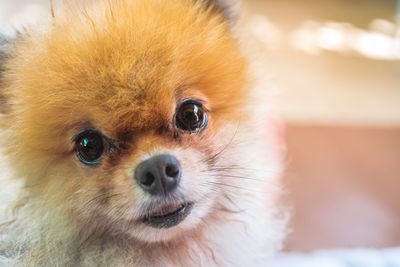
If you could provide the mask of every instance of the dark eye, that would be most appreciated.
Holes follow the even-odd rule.
[[[181,106],[179,107],[175,116],[175,123],[177,128],[190,133],[195,133],[199,132],[205,128],[206,128],[208,121],[207,115],[201,103],[193,100],[189,100],[181,104]]]
[[[76,151],[78,159],[84,164],[89,165],[96,165],[100,163],[101,158],[104,151],[104,142],[103,136],[98,131],[88,130],[81,133],[76,139]]]

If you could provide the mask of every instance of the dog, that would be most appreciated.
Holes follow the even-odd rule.
[[[63,7],[52,8],[52,19],[45,28],[24,30],[13,40],[3,37],[1,43],[1,107],[2,147],[13,179],[22,183],[14,208],[14,218],[2,226],[0,234],[0,261],[9,266],[141,266],[170,267],[174,266],[241,267],[254,266],[280,248],[285,230],[285,222],[278,204],[280,164],[272,152],[267,124],[268,112],[263,86],[259,86],[253,71],[254,66],[239,37],[234,8],[225,0],[99,0],[88,3],[64,3]]]

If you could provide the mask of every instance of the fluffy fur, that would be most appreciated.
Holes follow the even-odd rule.
[[[10,52],[10,47],[9,42],[10,44],[10,38],[0,33],[0,112],[4,114],[5,110],[6,103],[4,94],[3,89],[6,85],[3,85],[3,74],[5,70],[3,65],[4,63],[7,59]]]
[[[40,31],[31,30],[14,43],[4,67],[2,87],[3,99],[7,99],[8,110],[2,119],[4,139],[3,146],[14,176],[23,180],[23,187],[16,206],[15,220],[5,225],[0,234],[0,259],[14,266],[186,266],[253,266],[257,259],[268,256],[280,247],[284,223],[278,215],[277,204],[279,166],[269,150],[264,101],[251,75],[251,66],[232,30],[225,8],[217,1],[161,0],[101,0],[87,5],[70,5],[56,12],[50,27]],[[183,223],[170,229],[152,229],[137,220],[144,205],[160,205],[168,200],[153,200],[141,191],[132,177],[133,170],[144,159],[161,152],[175,155],[181,163],[184,173],[176,201],[189,200],[195,203],[193,211]],[[96,128],[119,143],[119,149],[105,158],[99,167],[90,168],[80,163],[76,156],[73,137],[85,128]],[[183,134],[175,131],[172,123],[177,103],[186,98],[202,99],[211,122],[205,131],[197,134]]]

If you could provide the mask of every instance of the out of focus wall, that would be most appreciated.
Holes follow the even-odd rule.
[[[259,58],[266,63],[266,73],[273,76],[273,85],[277,87],[275,111],[286,121],[287,166],[284,178],[284,186],[287,191],[287,201],[294,211],[291,222],[292,232],[286,241],[286,250],[306,251],[324,248],[387,247],[400,245],[400,43],[400,21],[396,21],[396,0],[341,1],[337,0],[312,1],[266,0],[249,0],[244,2],[246,10],[245,22],[246,30],[255,40],[254,47],[259,53]]]
[[[371,0],[357,1],[335,0],[314,1],[310,0],[297,1],[289,0],[247,0],[243,2],[246,10],[246,30],[257,40],[255,44],[267,65],[268,71],[272,76],[274,84],[278,89],[276,109],[288,122],[303,123],[362,125],[400,126],[400,23],[396,26],[396,0]]]

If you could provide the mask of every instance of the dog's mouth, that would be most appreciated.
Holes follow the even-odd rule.
[[[178,225],[186,219],[193,209],[194,203],[188,201],[187,203],[168,205],[154,210],[144,217],[143,218],[143,223],[151,227],[156,228],[170,228]]]

